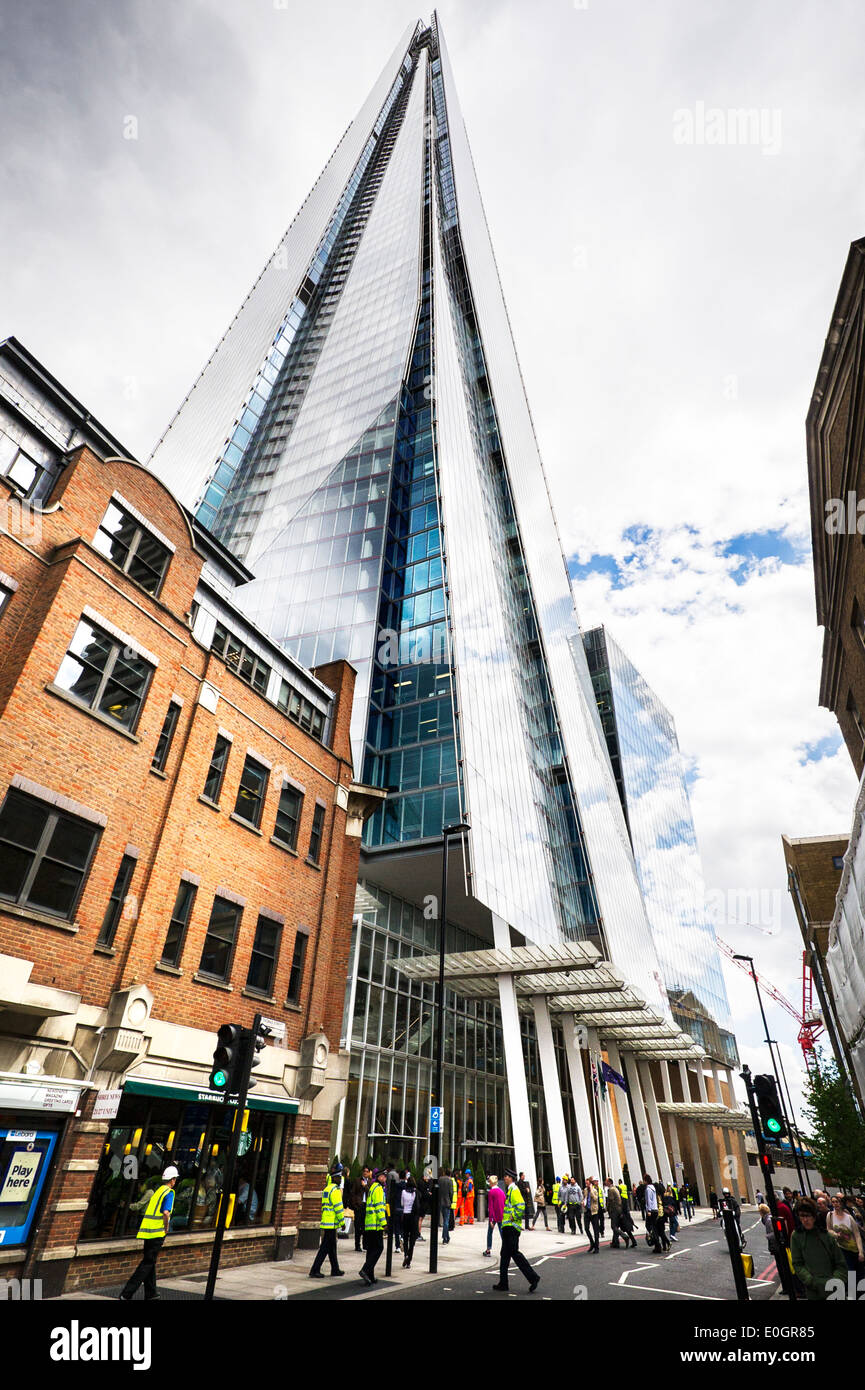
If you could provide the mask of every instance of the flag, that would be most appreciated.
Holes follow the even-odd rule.
[[[617,1072],[607,1063],[603,1061],[602,1066],[602,1074],[604,1079],[612,1084],[616,1085],[627,1092],[628,1088],[624,1077]]]

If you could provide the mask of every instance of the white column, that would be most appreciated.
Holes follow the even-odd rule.
[[[622,1060],[627,1069],[626,1074],[630,1091],[637,1129],[637,1135],[643,1162],[640,1179],[647,1170],[653,1179],[659,1174],[658,1163],[653,1149],[648,1119],[644,1102],[636,1056],[623,1053]]]
[[[497,977],[499,992],[507,1086],[512,1126],[516,1168],[525,1172],[533,1191],[537,1185],[535,1161],[527,1085],[522,1047],[520,1021],[514,979],[511,974],[502,974]],[[509,926],[493,913],[494,943],[497,949],[508,952],[511,948]]]
[[[709,1104],[705,1077],[702,1059],[696,1061],[696,1068],[698,1085],[700,1101],[704,1104]]]
[[[565,1014],[562,1018],[562,1027],[571,1086],[580,1152],[580,1159],[583,1170],[579,1175],[583,1180],[587,1172],[591,1173],[599,1169],[599,1164],[581,1052],[578,1042],[576,1022],[573,1014]]]
[[[654,1090],[653,1080],[648,1062],[640,1060],[639,1067],[657,1157],[659,1161],[658,1177],[666,1183],[675,1180],[668,1152]]]
[[[667,1117],[671,1141],[675,1185],[680,1189],[682,1184],[682,1173],[683,1169],[681,1152],[678,1135],[677,1120],[669,1113]],[[669,1071],[669,1063],[666,1059],[660,1061],[660,1066],[665,1102],[669,1104],[673,1103],[672,1089]]]
[[[693,1166],[693,1173],[688,1174],[696,1185],[699,1193],[700,1203],[703,1207],[709,1207],[709,1194],[703,1171],[696,1126],[694,1120],[688,1120],[688,1129]]]
[[[633,1127],[627,1094],[617,1087],[613,1087],[614,1100],[623,1138],[626,1156],[632,1184],[635,1188],[641,1176],[639,1153]],[[608,1041],[607,1050],[611,1066],[624,1077],[620,1055],[616,1044]],[[617,1177],[616,1173],[611,1175],[615,1181]]]
[[[588,1031],[589,1047],[596,1058],[599,1084],[599,1093],[597,1099],[597,1107],[602,1137],[603,1158],[602,1162],[604,1170],[590,1175],[596,1176],[602,1187],[605,1176],[613,1176],[611,1169],[621,1163],[618,1145],[615,1134],[609,1099],[604,1099],[604,1088],[600,1086],[602,1061],[600,1040],[597,1029],[591,1027]]]
[[[547,999],[543,994],[532,998],[544,1093],[545,1104],[554,1172],[560,1175],[571,1170],[571,1159],[569,1154],[560,1082],[558,1071],[551,1023]]]

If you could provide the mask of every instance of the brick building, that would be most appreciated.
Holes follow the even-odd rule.
[[[251,575],[198,525],[157,478],[139,465],[14,339],[0,345],[0,1275],[41,1278],[44,1294],[123,1279],[138,1260],[139,1205],[169,1159],[180,1168],[172,1230],[160,1267],[179,1272],[207,1266],[236,1110],[208,1088],[215,1029],[225,1020],[249,1026],[258,1012],[276,1024],[246,1110],[232,1224],[222,1253],[225,1265],[284,1256],[314,1227],[334,1114],[345,1092],[348,1058],[340,1043],[361,829],[380,794],[353,784],[349,733],[355,671],[343,660],[309,672],[239,614],[231,595]]]

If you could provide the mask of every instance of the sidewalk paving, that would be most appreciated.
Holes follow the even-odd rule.
[[[424,1239],[415,1246],[411,1269],[402,1269],[402,1255],[394,1246],[391,1278],[385,1280],[386,1249],[375,1270],[379,1285],[371,1290],[360,1280],[358,1272],[365,1259],[364,1251],[355,1252],[353,1235],[338,1241],[338,1256],[346,1277],[335,1281],[329,1274],[329,1262],[325,1261],[323,1281],[310,1280],[308,1276],[315,1253],[313,1249],[297,1251],[291,1260],[256,1263],[225,1269],[218,1274],[214,1298],[233,1301],[263,1301],[284,1300],[301,1296],[312,1300],[339,1283],[347,1300],[380,1298],[397,1288],[411,1287],[477,1272],[499,1275],[500,1234],[494,1232],[491,1258],[485,1258],[487,1221],[456,1227],[447,1246],[438,1245],[438,1273],[429,1274],[429,1222]],[[520,1249],[530,1261],[588,1247],[585,1234],[558,1233],[550,1207],[551,1230],[545,1232],[543,1224],[521,1235]],[[203,1299],[207,1275],[202,1272],[157,1280],[161,1297],[166,1301]],[[63,1294],[59,1300],[86,1301],[116,1299],[122,1285],[95,1291]],[[709,1208],[697,1208],[692,1224],[680,1217],[680,1226],[685,1232],[689,1226],[713,1220]],[[634,1214],[636,1239],[642,1242],[643,1224],[638,1210]],[[604,1239],[609,1240],[609,1224]]]

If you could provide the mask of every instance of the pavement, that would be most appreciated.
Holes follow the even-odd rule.
[[[308,1275],[315,1251],[299,1250],[292,1260],[250,1264],[220,1271],[214,1293],[217,1300],[264,1301],[299,1299],[306,1301],[367,1300],[395,1294],[411,1297],[472,1297],[462,1289],[466,1275],[498,1272],[499,1235],[494,1233],[492,1259],[485,1258],[487,1222],[455,1227],[448,1245],[439,1245],[437,1274],[429,1274],[429,1237],[416,1244],[411,1269],[402,1269],[402,1257],[394,1247],[391,1277],[385,1277],[385,1253],[377,1265],[377,1286],[370,1289],[360,1280],[358,1272],[365,1258],[364,1252],[355,1252],[353,1235],[339,1241],[339,1258],[346,1277],[331,1278],[325,1261],[323,1280],[310,1280]],[[551,1215],[551,1230],[545,1231],[542,1225],[521,1235],[520,1249],[531,1263],[580,1254],[589,1247],[585,1235],[558,1234]],[[202,1299],[207,1276],[205,1272],[158,1279],[160,1297],[166,1301],[197,1301]],[[64,1294],[58,1301],[105,1301],[118,1298],[120,1284],[95,1291]],[[680,1240],[712,1219],[711,1209],[697,1208],[693,1222],[681,1221]],[[635,1232],[641,1260],[646,1252],[641,1217],[635,1213]],[[753,1209],[743,1208],[743,1228],[750,1224]],[[433,1283],[442,1287],[424,1294],[423,1287]],[[512,1269],[512,1286],[523,1279]],[[603,1256],[609,1242],[609,1227],[601,1252]],[[758,1256],[766,1255],[762,1241]]]

